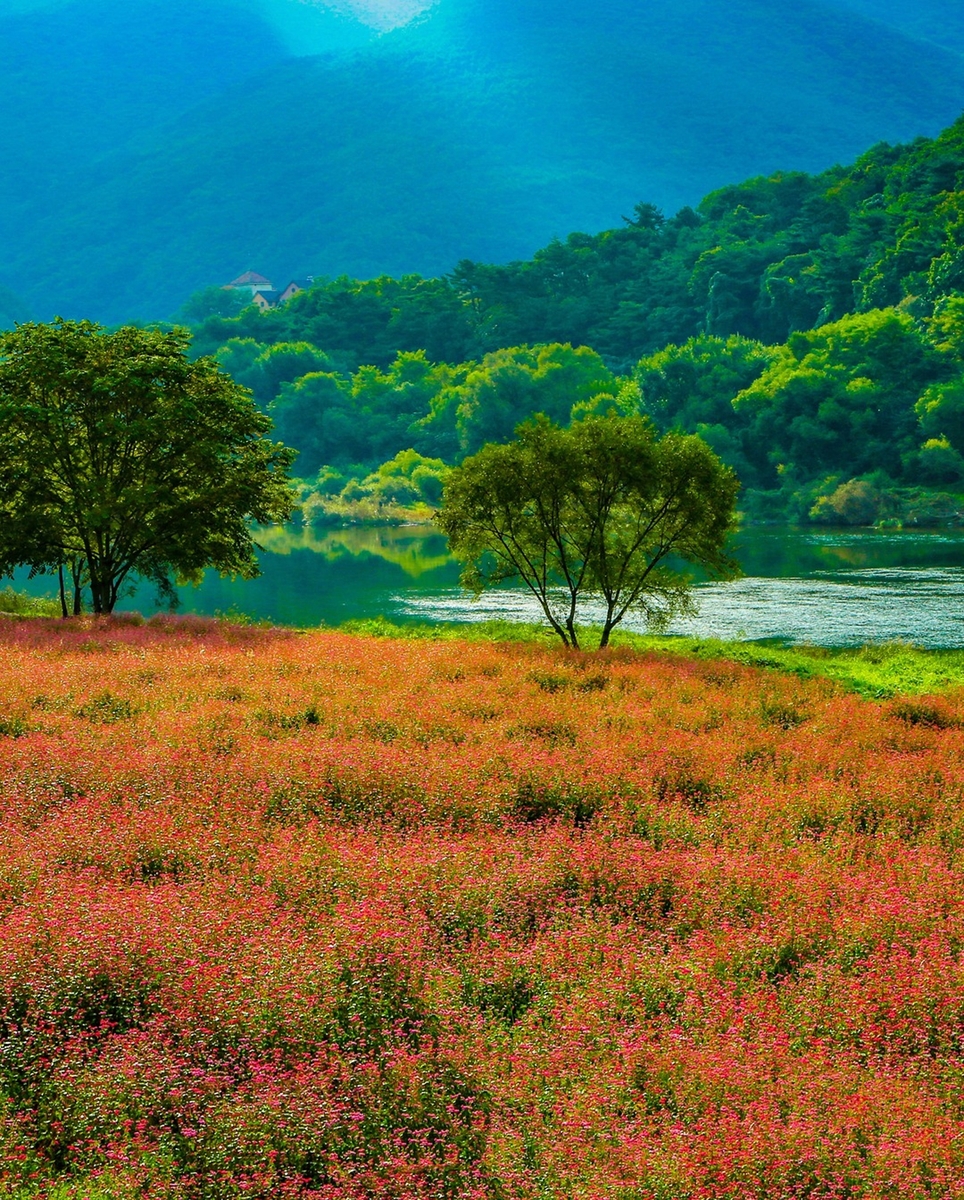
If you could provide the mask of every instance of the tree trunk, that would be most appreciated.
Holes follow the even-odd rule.
[[[614,604],[609,603],[607,609],[607,613],[600,639],[598,649],[605,649],[608,645],[612,631],[619,622],[621,618],[613,619]]]
[[[65,585],[64,570],[64,564],[61,562],[58,569],[59,585],[59,595],[62,615],[62,619],[68,618],[68,612]]]
[[[106,612],[105,601],[105,595],[106,589],[102,581],[91,570],[90,584],[92,608],[95,614],[100,615]]]
[[[80,616],[82,612],[82,566],[79,560],[75,559],[71,565],[71,569],[73,588],[73,616]]]

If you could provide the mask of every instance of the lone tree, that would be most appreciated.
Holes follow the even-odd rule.
[[[652,627],[663,627],[677,614],[693,612],[692,581],[683,564],[697,565],[712,578],[734,578],[740,568],[726,551],[727,538],[734,527],[738,480],[700,438],[671,432],[660,438],[645,417],[591,416],[563,429],[541,416],[518,427],[514,442],[487,445],[450,474],[436,521],[449,537],[451,549],[465,564],[461,583],[479,595],[485,588],[519,579],[537,599],[548,622],[565,645],[579,649],[576,621],[581,598],[600,600],[605,612],[599,648],[607,646],[613,629],[632,611],[641,613]]]
[[[175,582],[197,582],[206,567],[248,579],[259,573],[249,522],[272,523],[289,517],[294,498],[286,475],[295,453],[265,438],[272,425],[256,408],[248,392],[225,375],[210,358],[189,362],[187,331],[164,332],[127,327],[112,333],[93,323],[58,320],[50,324],[24,324],[0,338],[0,574],[25,565],[36,571],[60,571],[62,610],[68,612],[62,579],[65,567],[73,574],[76,612],[82,582],[89,586],[94,612],[109,613],[134,575],[150,580],[171,600]]]

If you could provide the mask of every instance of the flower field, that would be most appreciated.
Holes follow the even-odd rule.
[[[335,633],[290,634],[187,620],[134,623],[7,620],[0,627],[0,1195],[12,1197],[310,1197],[316,1200],[755,1200],[804,1197],[964,1197],[964,695],[866,701],[832,684],[737,665],[615,650],[603,658],[524,644],[390,641]]]

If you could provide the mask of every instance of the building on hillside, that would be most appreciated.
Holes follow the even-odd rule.
[[[258,291],[274,292],[274,286],[270,280],[256,272],[248,270],[231,282],[223,286],[225,290],[247,290],[253,295]]]
[[[225,290],[248,291],[251,295],[251,302],[263,312],[286,303],[295,295],[311,286],[314,280],[311,276],[290,281],[286,288],[281,291],[277,290],[269,279],[251,270],[245,272],[229,284],[223,285]]]
[[[273,289],[260,289],[253,292],[251,298],[251,303],[257,307],[262,311],[266,311],[277,306],[280,300],[281,293]]]
[[[300,292],[309,289],[314,281],[314,277],[309,276],[302,279],[292,280],[282,292],[280,296],[279,303],[287,303],[292,297]]]

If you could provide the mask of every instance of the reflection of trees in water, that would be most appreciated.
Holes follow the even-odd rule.
[[[741,531],[736,542],[735,552],[746,575],[767,578],[797,578],[809,576],[816,572],[845,572],[878,568],[964,566],[964,535],[946,531],[934,532],[914,531],[898,532],[888,531],[818,532],[812,529],[765,527],[750,527]]]
[[[431,526],[317,528],[310,526],[290,525],[261,530],[257,538],[265,550],[273,554],[288,555],[296,551],[310,551],[330,561],[351,557],[373,556],[397,566],[409,577],[416,578],[455,562],[447,550],[446,539]]]
[[[783,527],[747,527],[739,533],[734,550],[746,576],[765,578],[805,578],[817,573],[842,573],[875,568],[964,566],[964,532],[823,531]],[[257,540],[269,553],[286,557],[297,551],[308,551],[330,563],[372,557],[393,565],[413,580],[447,567],[455,569],[455,560],[448,554],[445,538],[432,526],[358,526],[331,528],[291,525],[259,530]]]

